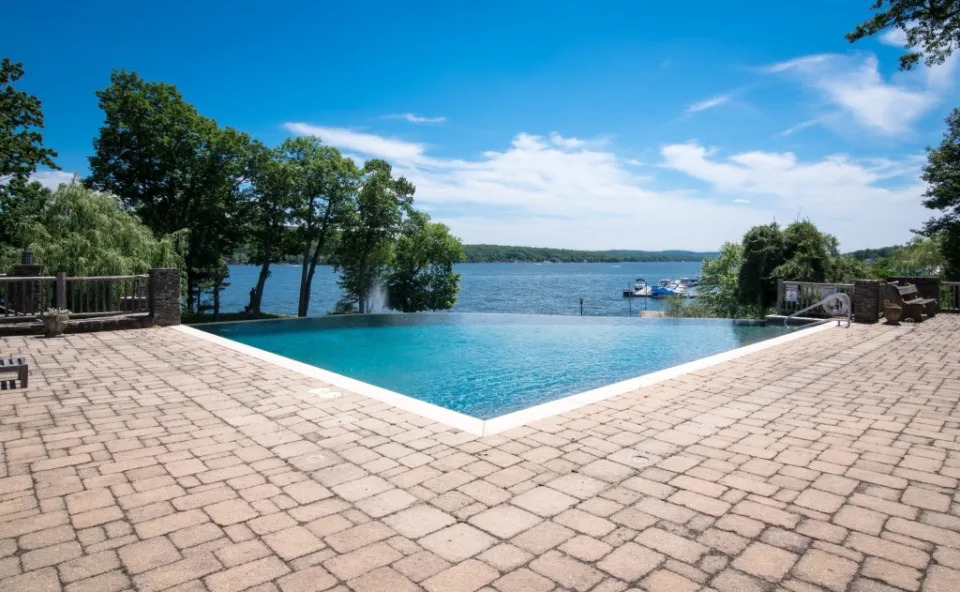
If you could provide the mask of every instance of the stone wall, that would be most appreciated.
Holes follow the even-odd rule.
[[[853,306],[854,318],[857,322],[870,323],[874,323],[878,321],[882,307],[881,284],[880,280],[857,280],[854,284]]]
[[[180,304],[181,292],[181,275],[179,269],[152,269],[148,272],[150,277],[149,286],[149,307],[154,325],[160,326],[179,325],[181,321],[181,308]]]

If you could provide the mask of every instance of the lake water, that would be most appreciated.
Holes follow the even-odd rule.
[[[584,297],[583,314],[593,316],[626,316],[629,310],[628,299],[622,297],[622,291],[641,277],[653,284],[663,278],[676,278],[699,274],[700,262],[659,263],[565,263],[547,264],[525,263],[474,263],[457,265],[456,269],[461,275],[461,291],[454,312],[480,312],[578,315],[580,311],[579,297]],[[296,314],[300,275],[300,265],[273,265],[271,278],[267,281],[262,309],[266,312]],[[259,267],[246,265],[230,265],[230,285],[221,296],[224,312],[242,311],[249,301],[249,291],[255,285]],[[332,311],[340,297],[337,276],[329,266],[318,267],[313,284],[310,315],[320,315]],[[664,301],[650,298],[636,298],[632,300],[633,314],[642,309],[660,310],[665,307]]]

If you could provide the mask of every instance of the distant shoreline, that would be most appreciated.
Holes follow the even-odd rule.
[[[612,250],[592,251],[564,249],[497,245],[478,244],[474,245],[464,245],[465,262],[470,263],[610,263],[635,262],[649,263],[660,262],[699,262],[706,258],[718,256],[718,252],[704,252],[680,250],[647,251],[637,250]]]

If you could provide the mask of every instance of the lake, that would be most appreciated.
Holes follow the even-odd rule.
[[[469,263],[456,265],[456,271],[461,274],[461,291],[453,311],[460,312],[524,313],[579,315],[579,297],[584,297],[583,314],[595,316],[626,316],[629,310],[628,299],[622,297],[622,291],[641,277],[654,284],[662,278],[676,278],[699,274],[700,262],[678,262],[626,263]],[[266,312],[296,314],[300,275],[300,265],[274,265],[266,285],[262,309]],[[255,285],[259,267],[247,265],[230,265],[230,283],[221,296],[223,312],[242,311],[249,301],[249,291]],[[320,315],[332,311],[340,296],[337,277],[330,266],[320,266],[317,270],[313,284],[310,315]],[[664,301],[650,298],[634,298],[632,302],[634,314],[643,309],[662,310],[665,306]]]

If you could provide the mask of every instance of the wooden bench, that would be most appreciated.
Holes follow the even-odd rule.
[[[9,357],[5,358],[0,358],[0,374],[17,372],[17,378],[0,378],[0,390],[5,390],[17,388],[17,383],[19,380],[19,388],[26,388],[28,385],[28,364],[24,357]]]
[[[914,284],[899,285],[892,283],[887,283],[885,289],[884,298],[903,309],[903,318],[910,318],[919,323],[923,320],[922,315],[933,317],[939,310],[939,304],[936,299],[922,298]]]

